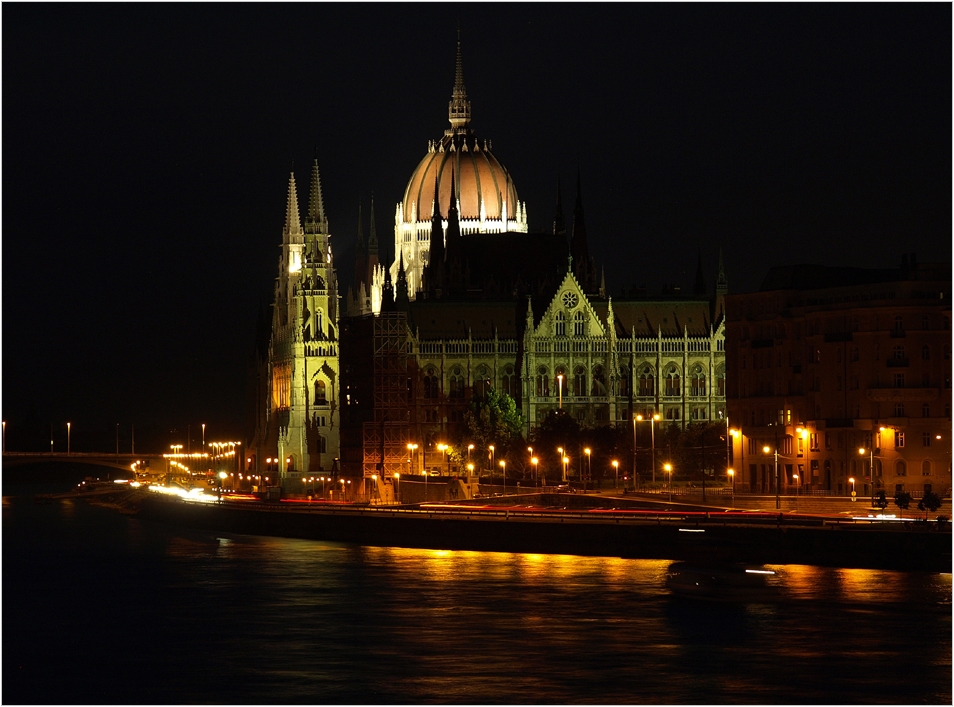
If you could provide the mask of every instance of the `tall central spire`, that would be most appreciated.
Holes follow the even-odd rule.
[[[471,106],[467,98],[466,91],[463,80],[462,58],[460,36],[460,31],[458,28],[458,36],[455,81],[452,93],[452,98],[449,104],[449,119],[454,133],[465,131],[471,119]]]

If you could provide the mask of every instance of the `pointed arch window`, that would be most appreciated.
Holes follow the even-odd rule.
[[[550,391],[548,369],[542,366],[538,368],[536,380],[536,395],[542,397],[549,397]]]
[[[705,374],[700,367],[697,366],[693,372],[693,375],[691,381],[691,395],[696,396],[706,396],[706,378]]]
[[[464,398],[465,381],[462,370],[458,365],[452,369],[450,380],[450,398]]]
[[[602,366],[598,365],[593,368],[591,395],[596,396],[606,396],[607,392],[606,379],[604,370]]]
[[[621,366],[619,370],[619,395],[623,397],[628,397],[630,393],[630,386],[629,369],[625,366]]]
[[[642,369],[639,376],[639,396],[644,396],[646,397],[655,395],[655,387],[654,383],[655,379],[652,370],[647,366]]]
[[[440,387],[439,382],[435,369],[429,368],[425,371],[425,375],[423,381],[424,397],[428,399],[435,399],[439,397],[439,391]]]
[[[681,393],[681,383],[679,373],[675,366],[672,366],[667,372],[665,381],[666,385],[665,395],[669,396],[679,396]]]
[[[317,380],[315,383],[315,405],[327,405],[326,388],[326,383],[322,380]]]
[[[555,317],[555,335],[561,337],[566,335],[566,318],[563,312],[558,312]]]
[[[504,369],[502,380],[502,384],[503,392],[510,397],[515,398],[517,393],[516,388],[516,380],[514,366],[508,364]]]
[[[922,476],[931,476],[932,468],[931,461],[925,459],[922,463]]]
[[[574,381],[573,394],[576,396],[585,396],[587,387],[586,384],[586,370],[581,366],[577,366],[574,370]]]
[[[577,311],[574,316],[574,337],[583,337],[585,334],[585,321],[583,313],[581,311]]]
[[[489,370],[486,365],[481,365],[477,370],[474,382],[474,395],[480,398],[485,398],[492,386],[489,374]]]

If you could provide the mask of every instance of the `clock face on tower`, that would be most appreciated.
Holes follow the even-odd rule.
[[[575,308],[578,303],[578,297],[574,292],[570,291],[565,291],[562,296],[562,302],[566,308],[571,309]]]

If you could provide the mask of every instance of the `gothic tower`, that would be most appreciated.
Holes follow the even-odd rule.
[[[271,471],[269,483],[280,483],[287,492],[299,492],[301,475],[308,472],[334,469],[339,455],[338,354],[338,298],[336,277],[332,261],[331,239],[323,202],[317,159],[312,168],[309,205],[304,230],[301,225],[295,176],[290,174],[278,274],[275,285],[271,333],[268,355],[268,390],[265,429],[257,429],[250,452],[255,458],[248,470],[265,476]]]

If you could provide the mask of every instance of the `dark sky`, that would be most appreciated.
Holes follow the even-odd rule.
[[[3,409],[9,449],[48,443],[49,424],[65,449],[65,421],[72,421],[74,449],[113,449],[116,422],[126,449],[133,423],[139,448],[184,440],[187,427],[208,424],[209,439],[244,438],[246,372],[257,314],[275,278],[290,165],[304,189],[312,156],[317,152],[339,267],[350,272],[358,205],[375,193],[379,237],[392,253],[394,206],[428,143],[446,128],[459,22],[462,30],[464,74],[477,134],[490,139],[528,206],[531,230],[550,228],[559,177],[568,219],[580,170],[591,252],[604,267],[611,294],[634,285],[691,284],[700,253],[711,287],[721,246],[732,292],[755,290],[770,265],[807,262],[887,268],[914,250],[921,261],[951,260],[951,5],[510,5],[319,5],[3,5]]]

